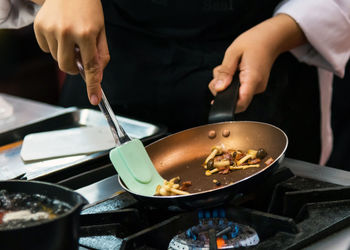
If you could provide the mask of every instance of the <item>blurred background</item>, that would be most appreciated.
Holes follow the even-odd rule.
[[[50,55],[41,51],[36,41],[32,25],[16,30],[0,30],[0,92],[22,97],[47,103],[57,105],[61,87],[64,79],[64,75],[58,68],[57,64]]]
[[[0,93],[5,93],[54,105],[58,105],[59,101],[60,91],[64,81],[65,74],[59,70],[56,62],[50,55],[41,51],[36,41],[32,25],[16,30],[0,30]],[[334,149],[331,157],[327,165],[348,170],[350,171],[350,163],[346,162],[348,151],[350,154],[350,100],[349,96],[350,92],[350,64],[348,63],[346,71],[345,78],[341,79],[337,77],[334,78],[333,87],[332,118],[332,126],[334,133]]]

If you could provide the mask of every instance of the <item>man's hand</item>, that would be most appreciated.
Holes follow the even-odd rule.
[[[213,71],[213,79],[209,84],[209,88],[213,95],[225,89],[230,85],[234,74],[239,71],[240,86],[238,100],[236,108],[236,113],[242,112],[246,110],[255,94],[264,92],[266,88],[271,68],[275,60],[279,54],[305,43],[306,39],[301,29],[292,18],[287,15],[280,14],[259,24],[242,34],[230,45],[226,51],[222,64],[216,67]]]
[[[71,74],[75,74],[79,73],[76,63],[75,47],[79,47],[83,65],[85,69],[86,82],[88,95],[91,104],[96,105],[100,102],[101,96],[101,88],[100,84],[102,79],[104,69],[108,63],[110,58],[107,43],[105,31],[103,10],[100,0],[46,0],[43,4],[34,21],[34,29],[37,41],[41,49],[46,52],[51,54],[58,63],[60,69],[65,72]],[[32,0],[38,3],[44,0]]]

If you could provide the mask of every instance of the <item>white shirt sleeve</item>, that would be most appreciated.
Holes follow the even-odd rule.
[[[330,71],[341,77],[344,76],[345,67],[350,57],[350,0],[285,0],[276,8],[275,15],[281,13],[289,15],[296,21],[303,31],[309,43],[296,48],[290,51],[298,58],[298,60]]]
[[[11,28],[19,28],[23,27],[32,23],[40,7],[34,3],[28,0],[0,0],[0,29]]]

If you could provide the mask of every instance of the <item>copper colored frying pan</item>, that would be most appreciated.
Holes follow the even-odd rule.
[[[228,122],[218,122],[185,130],[159,140],[147,146],[146,149],[155,166],[163,177],[168,180],[179,175],[183,181],[189,180],[193,183],[189,190],[190,195],[174,196],[143,196],[130,192],[119,177],[119,182],[126,191],[134,195],[137,199],[145,201],[152,205],[159,206],[165,206],[173,208],[200,208],[220,205],[238,193],[243,193],[261,183],[276,168],[282,160],[288,144],[288,139],[285,133],[280,129],[272,125],[264,123],[247,121],[237,122],[232,121]],[[273,157],[274,161],[271,165],[266,166],[263,162],[259,168],[254,168],[242,170],[236,170],[227,175],[215,174],[209,177],[205,175],[205,170],[201,165],[210,152],[213,145],[223,145],[227,148],[239,149],[245,151],[249,149],[255,149],[264,148],[267,152],[269,157]],[[239,84],[236,76],[229,89],[222,94],[216,97],[214,105],[209,116],[209,121],[216,121],[225,119],[229,116],[232,118],[235,106]],[[212,130],[216,131],[216,137],[211,140],[208,136],[208,132]],[[229,130],[230,134],[227,138],[221,135],[224,130]],[[218,187],[213,183],[213,179],[219,180],[222,185]],[[226,111],[228,105],[231,111],[221,112],[220,104]],[[224,99],[230,97],[230,102]],[[235,98],[231,95],[235,92]],[[231,105],[233,99],[233,105]]]

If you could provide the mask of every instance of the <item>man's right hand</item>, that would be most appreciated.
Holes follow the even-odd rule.
[[[65,72],[71,74],[75,74],[79,73],[76,63],[75,47],[79,47],[85,72],[88,96],[91,104],[96,105],[100,102],[101,96],[101,88],[100,84],[102,79],[104,69],[110,60],[105,31],[103,10],[100,0],[46,0],[43,4],[34,21],[34,29],[37,41],[41,49],[46,52],[51,54],[58,63],[60,69]]]

